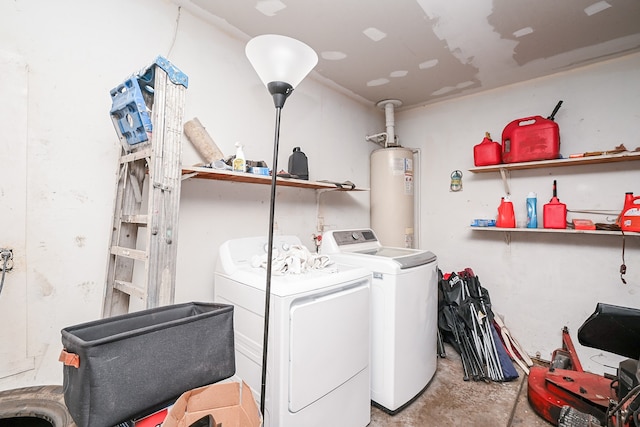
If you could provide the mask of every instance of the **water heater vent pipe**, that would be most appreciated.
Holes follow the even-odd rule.
[[[395,133],[395,125],[394,108],[402,105],[402,102],[398,100],[384,100],[378,102],[376,106],[385,110],[386,132],[368,136],[367,135],[366,140],[372,142],[382,145],[386,148],[390,146],[398,146],[397,139]]]

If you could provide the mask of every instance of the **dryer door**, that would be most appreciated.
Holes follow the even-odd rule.
[[[302,298],[293,302],[290,310],[289,373],[289,410],[294,413],[299,411],[343,384],[355,375],[368,367],[369,361],[369,348],[370,284],[367,278],[352,284],[346,290],[342,285],[339,291]]]

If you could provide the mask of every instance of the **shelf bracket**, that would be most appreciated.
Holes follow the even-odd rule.
[[[183,181],[194,177],[198,175],[198,172],[190,172],[192,173],[183,174],[181,177],[181,181]]]
[[[511,232],[509,231],[505,231],[504,234],[504,240],[507,246],[510,246],[511,240]]]
[[[510,189],[509,184],[510,174],[510,170],[509,170],[505,168],[500,168],[500,173],[502,180],[505,192],[507,196],[510,196]]]

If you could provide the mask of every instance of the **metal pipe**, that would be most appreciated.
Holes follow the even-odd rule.
[[[396,144],[394,108],[402,105],[401,101],[392,99],[379,101],[376,105],[380,108],[384,108],[385,112],[386,138],[384,147],[386,148],[390,146],[396,146],[399,144]]]

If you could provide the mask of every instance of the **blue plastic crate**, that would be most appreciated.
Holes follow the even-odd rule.
[[[158,56],[153,63],[134,74],[117,87],[111,90],[112,106],[110,113],[119,138],[124,139],[129,147],[148,141],[153,128],[149,110],[145,102],[143,91],[152,99],[154,95],[155,75],[156,68],[159,67],[165,71],[168,77],[174,84],[188,87],[188,76],[181,71],[164,57]]]
[[[110,112],[120,138],[124,138],[129,146],[131,146],[148,141],[148,133],[152,132],[152,124],[148,108],[145,103],[144,98],[137,77],[132,76],[120,85],[110,91],[112,102],[112,107]]]

